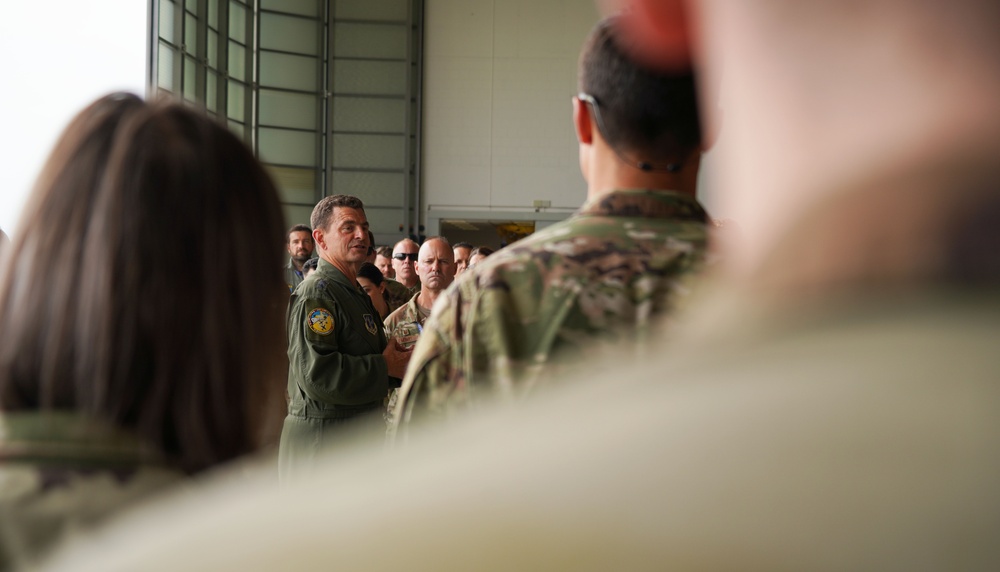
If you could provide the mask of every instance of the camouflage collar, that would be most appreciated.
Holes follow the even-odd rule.
[[[52,466],[104,468],[133,468],[143,465],[163,465],[163,459],[153,448],[145,445],[136,437],[102,423],[68,412],[36,412],[5,413],[0,416],[0,463],[15,462],[32,463]]]
[[[706,212],[693,196],[673,191],[641,189],[631,189],[629,190],[616,190],[586,202],[578,211],[579,215],[656,218],[686,220],[707,223],[709,218]]]

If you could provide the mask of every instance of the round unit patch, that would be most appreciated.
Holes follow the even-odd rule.
[[[315,308],[309,312],[307,322],[310,329],[314,332],[321,335],[328,335],[334,330],[334,322],[332,314],[324,308]]]

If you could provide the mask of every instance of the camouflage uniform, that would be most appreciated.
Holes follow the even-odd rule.
[[[389,338],[396,338],[405,347],[412,347],[416,342],[430,313],[421,311],[417,303],[419,293],[413,295],[406,304],[391,313],[384,321],[385,330]]]
[[[51,548],[70,534],[101,523],[119,511],[180,481],[184,475],[165,468],[161,457],[136,439],[97,423],[66,413],[4,413],[0,420],[0,570],[19,568],[50,552]]]
[[[416,344],[418,338],[429,315],[429,312],[423,312],[417,303],[419,293],[412,296],[407,303],[390,314],[384,322],[386,334],[391,339],[396,338],[402,346],[409,348]],[[386,400],[386,421],[391,424],[391,418],[392,412],[398,399],[398,389],[392,389]]]
[[[621,190],[587,201],[576,214],[495,254],[461,277],[441,296],[414,351],[394,414],[394,424],[429,414],[442,414],[471,400],[475,392],[501,391],[516,397],[552,372],[558,362],[574,357],[599,338],[613,337],[624,326],[631,332],[644,330],[653,316],[670,310],[686,278],[701,266],[705,255],[708,215],[693,197],[669,191]]]
[[[385,289],[383,297],[388,307],[390,314],[403,305],[413,296],[414,292],[412,292],[401,283],[393,279],[385,278],[383,283],[385,284]]]
[[[283,479],[292,475],[292,467],[311,463],[332,439],[384,429],[377,411],[382,407],[391,383],[382,353],[388,344],[373,303],[356,282],[351,283],[343,273],[325,260],[320,259],[317,269],[297,288],[290,298],[287,317],[289,371],[288,376],[288,412],[283,425],[279,450],[279,467]]]

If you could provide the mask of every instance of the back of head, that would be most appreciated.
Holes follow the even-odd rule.
[[[694,76],[690,73],[675,74],[645,67],[623,51],[616,40],[617,17],[602,20],[593,30],[584,45],[579,62],[579,90],[596,99],[599,125],[603,136],[609,145],[621,151],[641,151],[644,155],[665,162],[684,158],[702,147],[702,134]]]
[[[115,94],[100,99],[80,113],[67,128],[42,171],[13,245],[16,255],[7,259],[0,283],[0,407],[5,411],[55,410],[72,411],[131,431],[160,450],[173,465],[191,473],[256,449],[264,413],[274,397],[274,376],[280,372],[283,283],[280,270],[285,228],[275,187],[246,147],[224,127],[177,103],[148,104],[131,95]]]

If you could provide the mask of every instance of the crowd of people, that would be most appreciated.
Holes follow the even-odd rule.
[[[573,216],[494,253],[438,237],[377,248],[360,198],[339,193],[319,200],[308,224],[285,230],[276,188],[247,148],[227,130],[187,106],[117,94],[100,99],[73,119],[45,165],[19,230],[0,251],[0,569],[97,570],[346,568],[405,569],[995,569],[1000,563],[999,366],[995,346],[1000,327],[1000,194],[995,190],[1000,140],[1000,4],[991,1],[913,2],[621,0],[601,3],[608,13],[583,45],[571,110],[587,196]],[[702,156],[722,123],[729,134],[717,181],[737,209],[740,237],[714,249],[712,220],[694,195]],[[277,458],[239,476],[194,477],[277,444]],[[724,74],[725,112],[714,101]]]
[[[392,277],[379,276],[378,255],[360,198],[341,195],[325,198],[316,206],[311,223],[320,258],[318,276],[292,289],[288,318],[290,371],[288,381],[290,404],[280,450],[282,475],[301,474],[293,466],[309,466],[337,441],[354,438],[367,425],[373,435],[382,430],[373,412],[383,410],[393,440],[401,426],[421,419],[446,417],[486,400],[522,399],[545,381],[567,377],[571,364],[599,345],[621,342],[638,345],[654,324],[661,328],[705,265],[710,217],[694,196],[704,145],[694,74],[655,71],[639,65],[616,41],[614,18],[601,21],[585,44],[580,61],[579,95],[574,98],[574,125],[580,145],[580,167],[587,184],[587,200],[572,217],[498,251],[432,236],[420,244],[407,237],[392,246]],[[297,239],[301,225],[288,232],[289,269],[302,264],[306,253]],[[327,211],[350,224],[332,228],[325,218]],[[357,304],[362,288],[372,301],[367,309]],[[375,282],[360,284],[362,269]],[[391,295],[394,284],[406,294]]]

